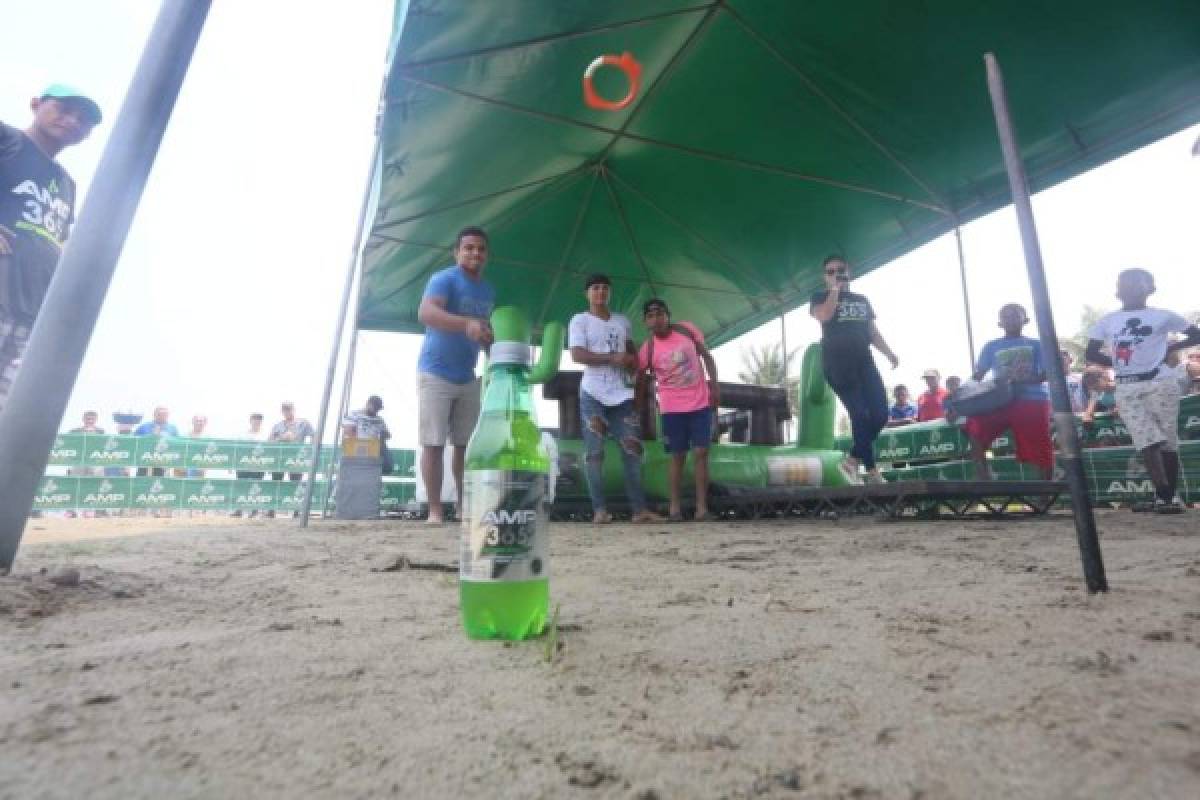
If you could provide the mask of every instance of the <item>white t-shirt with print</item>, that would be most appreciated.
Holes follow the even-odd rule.
[[[1117,377],[1144,374],[1162,367],[1171,334],[1185,331],[1189,326],[1187,320],[1173,312],[1149,307],[1144,309],[1129,311],[1123,310],[1107,314],[1093,325],[1088,334],[1090,338],[1102,341],[1108,348]],[[1166,370],[1160,370],[1160,377],[1165,377]]]
[[[618,353],[627,352],[627,342],[633,337],[630,321],[624,315],[612,313],[607,321],[588,312],[581,312],[572,317],[568,331],[568,348],[580,347],[597,354]],[[585,365],[580,388],[605,406],[615,406],[633,398],[632,374],[618,367]]]

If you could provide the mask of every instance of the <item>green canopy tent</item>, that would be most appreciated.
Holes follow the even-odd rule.
[[[500,302],[523,306],[538,328],[579,309],[581,276],[603,270],[614,279],[612,307],[638,321],[642,301],[656,294],[718,346],[805,302],[821,282],[824,255],[847,256],[860,275],[1015,199],[1041,333],[1048,342],[1054,331],[1028,195],[1200,120],[1200,7],[1194,0],[953,3],[952,0],[398,0],[374,177],[377,195],[362,258],[355,329],[415,333],[422,290],[431,273],[449,263],[454,233],[466,224],[484,225],[491,237],[490,279]],[[1064,462],[1090,591],[1106,589],[1074,428],[1064,424]],[[641,65],[633,102],[608,110],[584,102],[585,72],[601,56],[633,58]],[[595,75],[596,90],[610,100],[625,94],[634,76],[608,67]],[[1056,408],[1067,401],[1058,365],[1049,366]],[[1008,103],[994,54],[1008,69],[1015,102]],[[324,419],[335,361],[328,371]]]
[[[1200,4],[1190,0],[960,3],[949,0],[721,0],[641,0],[637,2],[416,0],[398,3],[383,122],[378,202],[366,243],[357,318],[362,330],[420,332],[415,312],[430,273],[448,264],[454,233],[465,224],[482,224],[491,233],[493,254],[488,273],[502,302],[522,305],[538,324],[578,311],[582,275],[601,269],[614,277],[613,306],[638,321],[640,303],[655,293],[668,299],[676,316],[694,321],[718,345],[808,301],[825,255],[841,251],[864,273],[1011,200],[985,84],[982,54],[991,50],[1005,66],[1031,189],[1041,189],[1200,120]],[[581,75],[597,55],[631,53],[643,67],[641,91],[624,111],[597,111],[583,103]],[[610,99],[626,93],[626,77],[608,67],[596,75],[597,90]]]

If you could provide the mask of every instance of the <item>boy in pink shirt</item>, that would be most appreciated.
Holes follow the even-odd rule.
[[[694,452],[694,464],[697,520],[707,519],[708,463],[707,458],[715,410],[720,402],[716,365],[704,342],[703,334],[690,322],[671,324],[669,308],[663,300],[654,298],[645,303],[643,309],[645,324],[651,335],[639,350],[638,398],[645,398],[647,385],[651,379],[656,381],[665,450],[673,456],[670,466],[670,521],[681,521],[681,477],[689,449]]]

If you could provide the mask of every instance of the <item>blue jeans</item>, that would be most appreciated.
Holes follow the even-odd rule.
[[[625,489],[633,513],[637,514],[645,509],[645,499],[641,478],[642,443],[639,419],[631,399],[615,406],[605,406],[586,392],[580,391],[580,410],[585,452],[585,472],[591,501],[594,511],[603,511],[606,507],[603,489],[602,469],[605,439],[610,436],[617,442],[622,457]]]
[[[847,411],[852,428],[853,442],[850,455],[860,460],[867,469],[875,468],[874,442],[886,424],[888,417],[886,391],[879,373],[871,359],[867,359],[857,364],[839,367],[832,376],[827,369],[825,377]]]

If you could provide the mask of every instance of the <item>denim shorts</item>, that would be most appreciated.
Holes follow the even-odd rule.
[[[689,412],[663,413],[661,417],[664,446],[667,452],[672,454],[685,453],[691,449],[704,449],[709,447],[711,442],[713,415],[711,408],[704,408]]]

